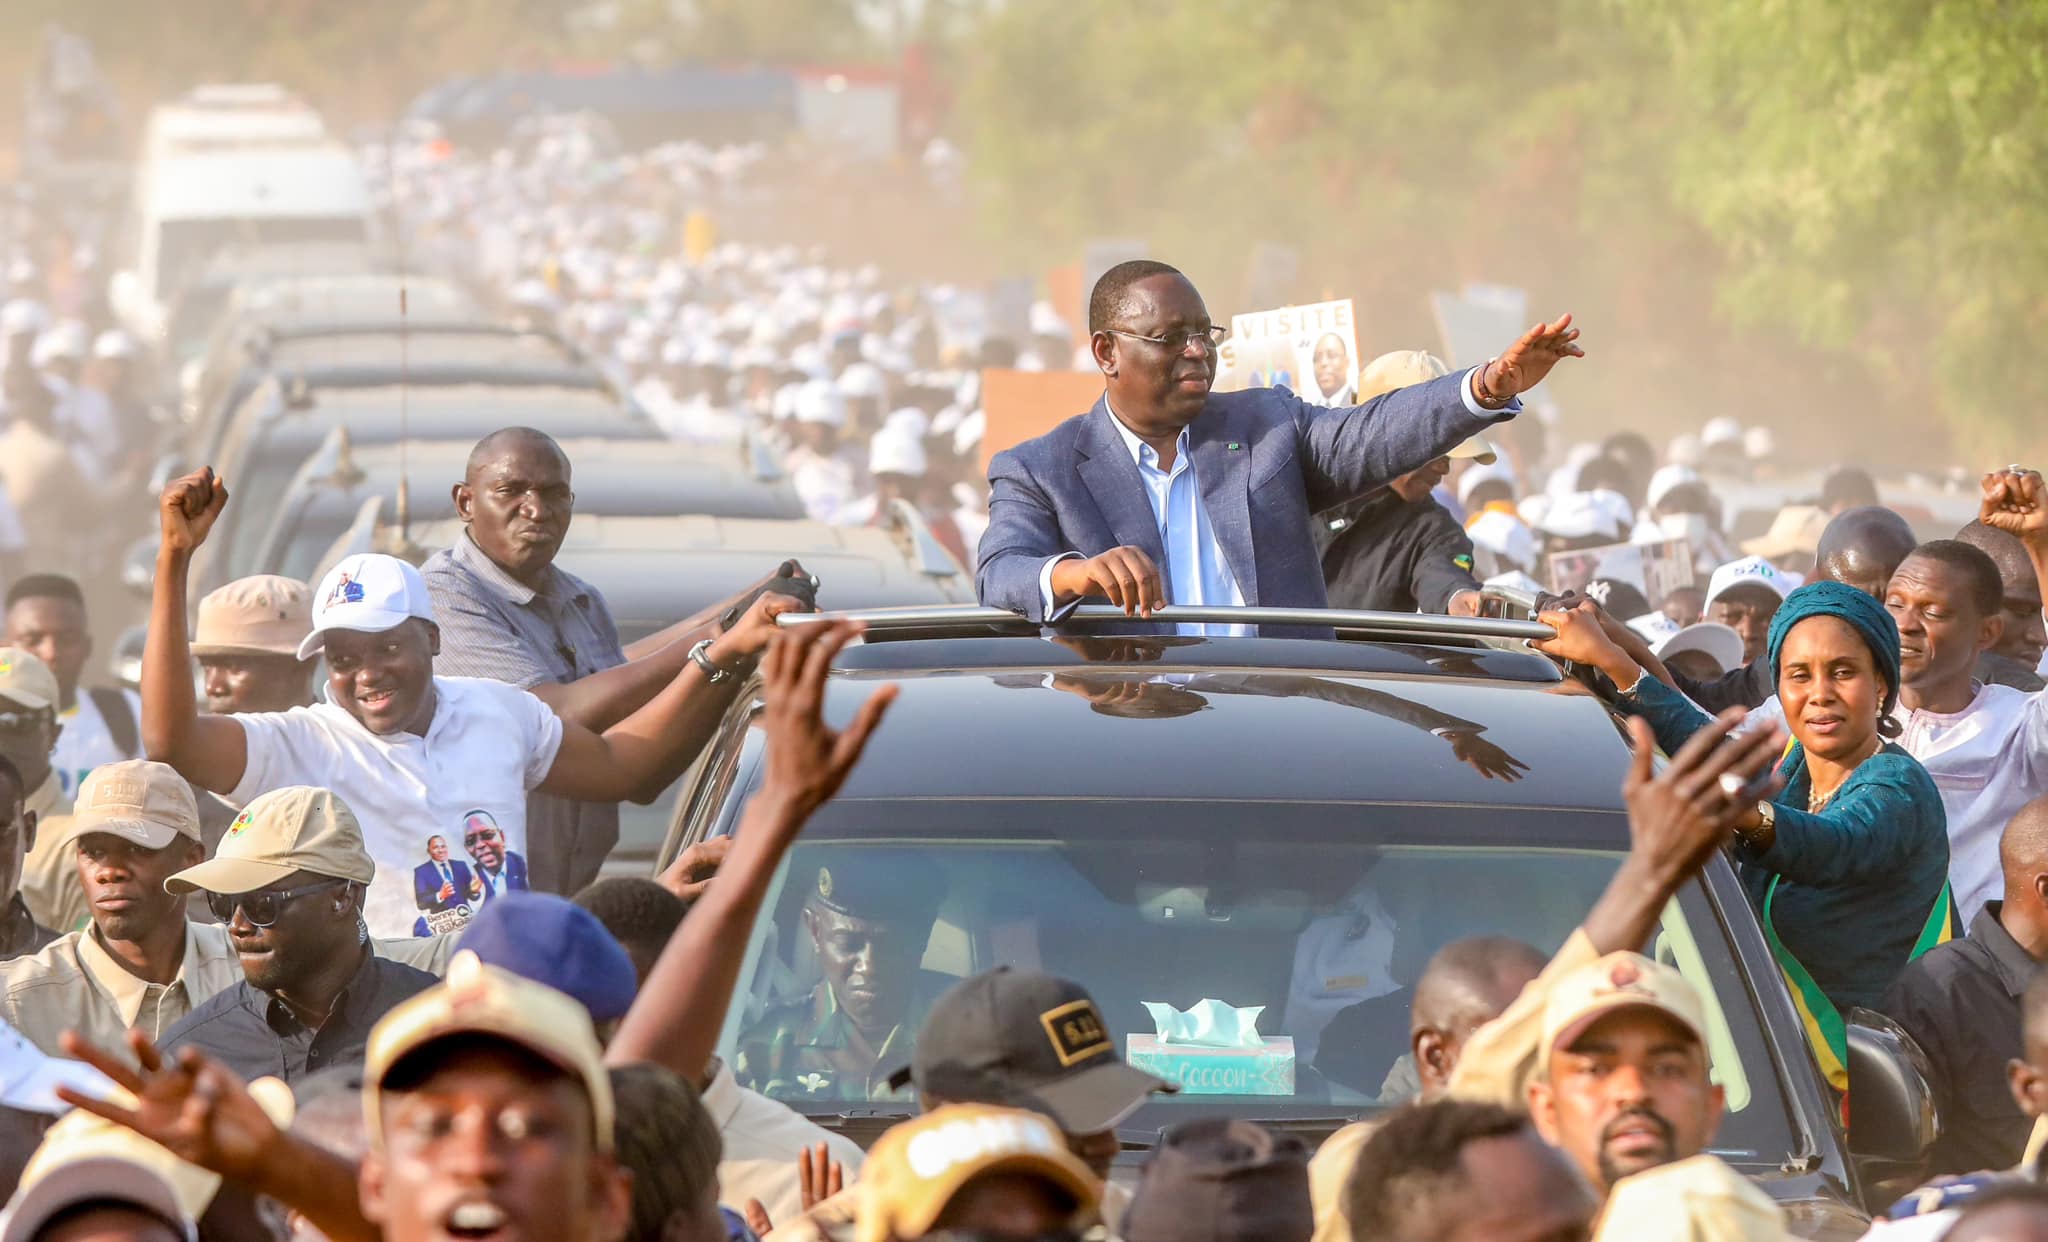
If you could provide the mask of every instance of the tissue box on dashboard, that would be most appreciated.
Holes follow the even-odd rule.
[[[1268,1037],[1259,1048],[1217,1048],[1164,1043],[1154,1034],[1127,1035],[1127,1060],[1131,1065],[1177,1085],[1184,1094],[1292,1096],[1295,1089],[1295,1055],[1292,1037]]]

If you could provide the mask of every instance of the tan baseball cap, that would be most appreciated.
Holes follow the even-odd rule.
[[[62,1212],[84,1203],[105,1200],[133,1204],[173,1225],[188,1239],[197,1235],[193,1224],[204,1215],[221,1184],[221,1176],[180,1160],[162,1147],[127,1128],[77,1108],[55,1121],[31,1156],[0,1223],[0,1242],[27,1242]],[[250,1094],[279,1128],[289,1127],[295,1112],[294,1094],[281,1080],[267,1076],[249,1083]],[[113,1103],[133,1108],[133,1095],[116,1086],[108,1093]]]
[[[128,760],[97,766],[84,781],[76,798],[73,816],[64,824],[62,840],[71,841],[90,833],[110,833],[154,851],[165,848],[181,836],[194,841],[201,840],[199,813],[191,786],[170,765],[146,760]]]
[[[0,646],[0,696],[33,710],[53,708],[59,702],[60,692],[54,673],[41,659],[25,649],[14,646]]]
[[[566,994],[482,962],[474,952],[464,950],[451,958],[443,983],[414,996],[387,1013],[371,1031],[366,1050],[364,1105],[368,1136],[373,1149],[382,1149],[380,1111],[386,1077],[409,1055],[439,1040],[457,1036],[488,1036],[531,1052],[578,1080],[591,1104],[597,1149],[612,1151],[614,1102],[602,1051],[587,1009]]]
[[[1627,1238],[1629,1242],[1744,1242],[1787,1237],[1785,1213],[1765,1191],[1717,1157],[1703,1154],[1636,1173],[1614,1183],[1595,1240]]]
[[[305,582],[278,575],[256,575],[232,581],[205,596],[200,602],[190,651],[196,657],[239,655],[272,655],[296,658],[299,646],[312,631],[311,589]]]
[[[1678,1022],[1704,1044],[1706,1027],[1703,1005],[1695,988],[1675,969],[1633,952],[1622,951],[1607,955],[1562,977],[1551,990],[1543,1014],[1541,1047],[1544,1056],[1571,1042],[1596,1020],[1619,1009],[1638,1006],[1661,1012]]]
[[[895,1126],[877,1140],[863,1165],[858,1185],[859,1207],[854,1242],[887,1242],[891,1238],[917,1239],[930,1232],[956,1194],[977,1177],[998,1172],[1027,1174],[1043,1179],[1073,1198],[1076,1223],[1091,1222],[1099,1209],[1101,1185],[1090,1170],[1070,1152],[1064,1135],[1049,1118],[1033,1112],[979,1104],[955,1104],[940,1108]]]
[[[275,884],[299,871],[366,884],[372,881],[376,870],[365,846],[362,831],[352,811],[332,791],[306,786],[290,786],[271,791],[251,801],[234,819],[219,844],[213,858],[167,877],[166,890],[176,895],[197,890],[237,895]]]
[[[1434,355],[1422,350],[1398,350],[1379,355],[1360,369],[1356,399],[1361,403],[1389,391],[1445,376],[1451,372],[1448,365]],[[1483,437],[1472,436],[1451,449],[1446,455],[1454,459],[1467,459],[1490,465],[1497,460],[1497,453]]]

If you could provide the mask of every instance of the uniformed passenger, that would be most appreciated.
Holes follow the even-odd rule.
[[[737,1067],[741,1082],[773,1098],[868,1100],[890,1097],[887,1075],[909,1060],[912,1042],[937,992],[921,978],[920,965],[944,890],[936,868],[903,852],[838,859],[816,869],[800,915],[815,951],[821,979],[805,996],[770,1010],[741,1036]]]

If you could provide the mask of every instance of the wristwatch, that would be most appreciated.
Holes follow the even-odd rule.
[[[1743,844],[1761,850],[1760,840],[1768,839],[1774,834],[1776,825],[1775,805],[1767,800],[1759,800],[1755,805],[1761,821],[1757,828],[1745,831],[1740,831],[1736,834]]]
[[[688,651],[688,659],[702,670],[711,684],[715,684],[737,677],[736,673],[713,662],[708,655],[708,650],[712,645],[712,640],[706,639],[698,642]]]

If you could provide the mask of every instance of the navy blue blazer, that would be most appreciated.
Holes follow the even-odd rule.
[[[1519,401],[1492,416],[1475,416],[1464,403],[1465,370],[1380,395],[1358,407],[1326,408],[1308,404],[1284,387],[1209,394],[1205,407],[1188,428],[1188,449],[1211,527],[1247,605],[1326,608],[1325,580],[1311,528],[1311,515],[1384,485],[1442,455],[1466,438],[1520,411]],[[995,455],[990,465],[990,524],[979,545],[977,583],[980,601],[1040,622],[1061,619],[1072,605],[1046,617],[1038,583],[1045,560],[1072,551],[1089,558],[1117,546],[1136,546],[1165,569],[1161,536],[1136,463],[1109,415],[1105,394],[1088,413],[1067,420],[1046,434]]]

